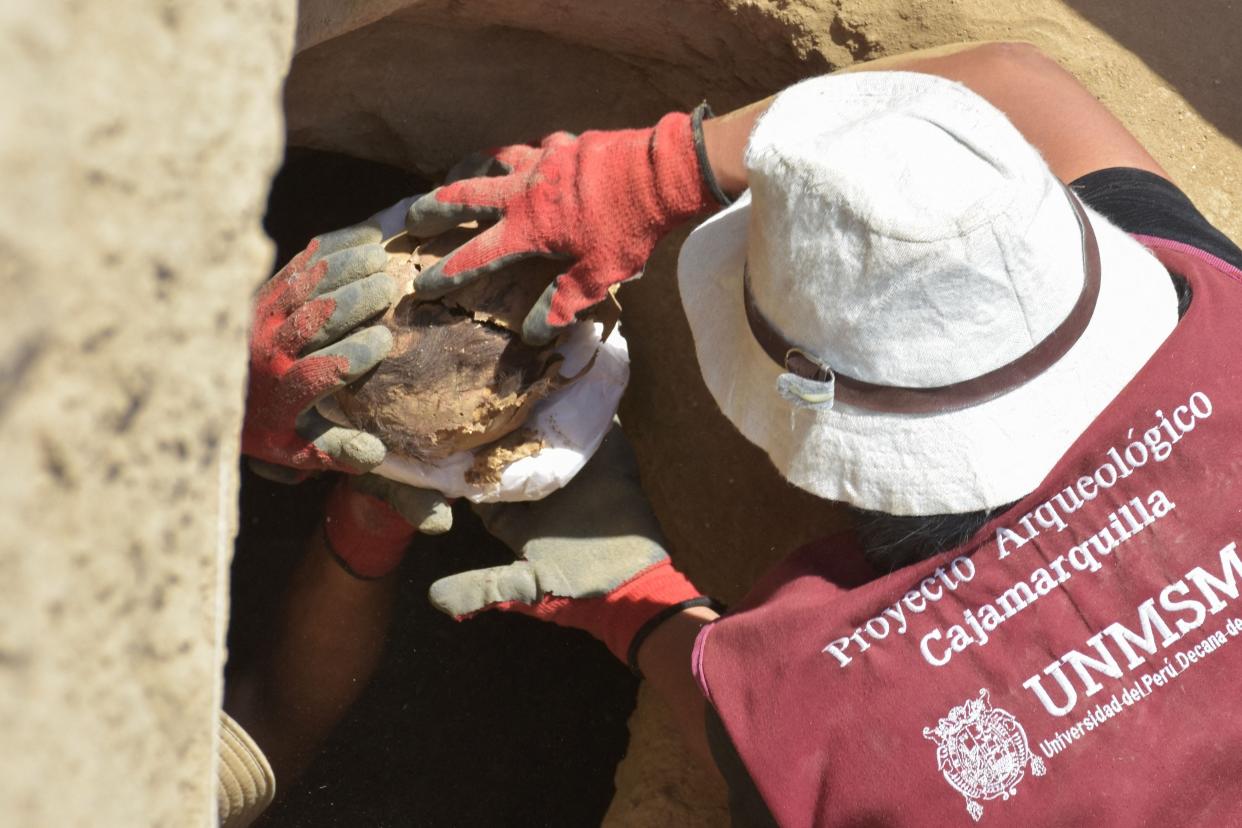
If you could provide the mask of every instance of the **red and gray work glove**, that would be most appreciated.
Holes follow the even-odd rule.
[[[660,238],[683,221],[707,209],[729,203],[713,178],[702,140],[701,119],[709,112],[704,104],[691,115],[670,112],[652,128],[614,131],[588,131],[577,137],[562,132],[549,136],[537,147],[516,144],[487,153],[502,175],[462,180],[443,186],[412,203],[407,216],[407,229],[417,237],[432,236],[467,220],[497,221],[494,225],[419,275],[415,289],[429,296],[445,293],[521,259],[537,256],[569,260],[572,264],[549,285],[523,323],[523,339],[531,344],[546,344],[580,312],[603,300],[610,286],[638,275]]]
[[[329,550],[343,567],[356,577],[367,579],[382,578],[396,569],[414,536],[418,533],[436,535],[449,531],[452,524],[451,507],[438,492],[420,489],[368,474],[341,478],[329,496],[325,509],[324,536]]]
[[[386,449],[376,436],[331,424],[314,410],[315,403],[370,370],[386,356],[392,345],[391,333],[381,325],[357,328],[386,309],[394,299],[395,287],[391,278],[382,272],[387,260],[378,226],[368,223],[318,236],[259,290],[251,336],[249,386],[241,447],[260,474],[290,482],[312,470],[330,469],[358,473],[367,471],[383,461]]]
[[[670,563],[659,526],[640,488],[634,456],[621,430],[615,426],[591,460],[566,488],[536,502],[481,505],[474,507],[489,531],[519,555],[514,564],[460,573],[438,580],[429,588],[432,605],[460,620],[487,609],[513,611],[589,632],[604,643],[616,657],[636,669],[637,651],[643,640],[658,624],[685,608],[712,604]]]

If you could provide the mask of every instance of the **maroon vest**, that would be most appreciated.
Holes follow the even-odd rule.
[[[1234,352],[1242,343],[1242,271],[1179,242],[1143,238],[1168,269],[1189,279],[1195,297],[1185,316],[1149,362],[1069,450],[1040,487],[958,549],[862,584],[858,550],[848,538],[827,539],[796,552],[756,587],[737,611],[704,629],[695,648],[695,673],[765,802],[781,825],[968,825],[981,820],[996,825],[1242,825],[1242,549],[1242,369]]]

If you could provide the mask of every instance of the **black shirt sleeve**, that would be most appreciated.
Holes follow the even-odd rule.
[[[1237,267],[1242,268],[1242,250],[1222,233],[1210,224],[1184,193],[1171,182],[1150,172],[1132,168],[1116,167],[1093,172],[1079,178],[1069,185],[1085,203],[1128,233],[1154,236],[1181,242],[1203,250]]]

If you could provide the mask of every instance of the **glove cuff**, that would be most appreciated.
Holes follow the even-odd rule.
[[[323,536],[329,551],[349,574],[362,579],[378,579],[390,574],[399,564],[408,545],[417,532],[393,507],[380,498],[360,492],[350,486],[348,480],[342,480],[333,490],[327,501],[323,526]]]
[[[664,115],[652,130],[648,151],[654,178],[653,184],[661,209],[666,227],[671,227],[706,210],[718,208],[721,203],[716,194],[718,187],[713,188],[714,181],[701,137],[702,114],[696,110],[696,114],[675,112]]]
[[[589,599],[552,599],[548,604],[559,603],[558,607],[549,606],[551,619],[559,624],[585,630],[603,642],[619,661],[629,664],[632,646],[638,638],[638,643],[658,625],[657,617],[674,607],[702,597],[698,589],[665,558],[637,575],[604,597]]]

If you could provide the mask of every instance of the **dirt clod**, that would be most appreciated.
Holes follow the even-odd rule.
[[[472,485],[490,485],[499,482],[503,471],[515,461],[535,454],[546,445],[543,439],[536,433],[529,429],[522,428],[509,434],[495,443],[477,452],[472,466],[465,474],[466,482]]]

